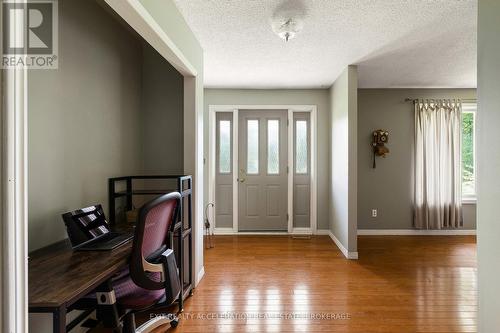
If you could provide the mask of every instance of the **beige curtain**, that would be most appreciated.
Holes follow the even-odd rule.
[[[443,100],[419,101],[415,103],[415,137],[414,214],[414,226],[418,229],[431,229],[458,228],[463,226],[462,216],[461,189],[461,105],[460,101]]]

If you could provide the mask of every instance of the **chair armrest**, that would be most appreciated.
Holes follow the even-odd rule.
[[[172,249],[168,249],[161,254],[161,260],[163,264],[164,275],[163,275],[165,287],[166,303],[172,304],[179,296],[181,289],[181,283],[174,253]]]
[[[162,277],[162,282],[164,281],[164,277],[163,279],[164,273],[164,271],[163,258],[161,263],[156,263],[158,264],[152,263],[150,262],[143,258],[142,261],[144,262],[142,263],[145,271],[147,272],[156,273],[160,273]]]
[[[171,248],[167,248],[161,255],[161,262],[164,263],[165,263],[170,255],[174,255],[173,250]]]

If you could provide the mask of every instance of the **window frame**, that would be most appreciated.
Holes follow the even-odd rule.
[[[463,193],[463,183],[461,183],[462,195],[462,203],[476,203],[477,199],[477,103],[462,103],[462,114],[472,114],[473,118],[473,153],[473,167],[474,189],[474,194],[467,194],[467,195]],[[461,167],[462,171],[461,180],[463,180],[463,160]],[[463,120],[461,123],[461,131],[463,134]],[[461,161],[463,157],[461,154]]]

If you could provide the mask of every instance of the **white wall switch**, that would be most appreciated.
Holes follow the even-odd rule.
[[[372,209],[372,217],[377,217],[378,213],[377,209]]]

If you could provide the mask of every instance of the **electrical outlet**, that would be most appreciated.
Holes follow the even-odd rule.
[[[377,209],[372,209],[372,217],[375,217],[373,218],[377,217],[378,213]]]

